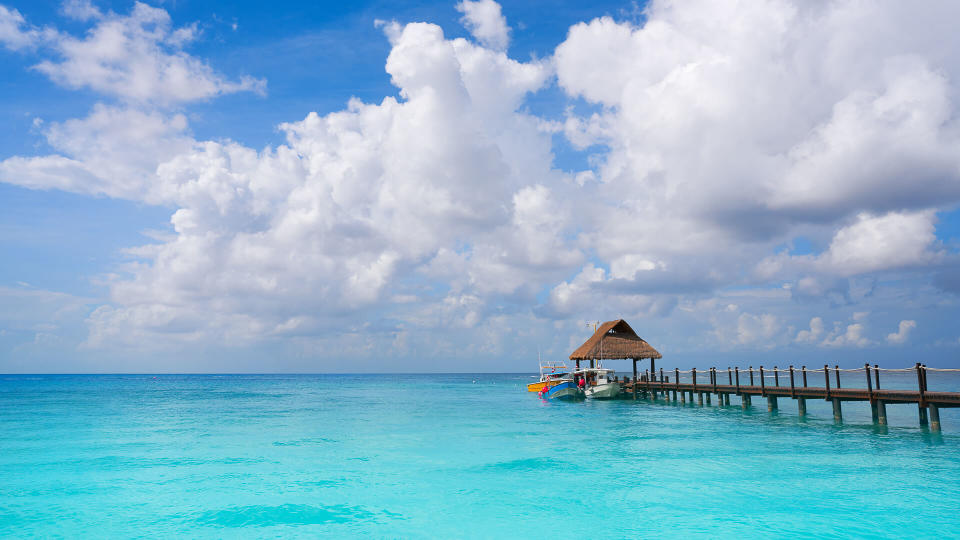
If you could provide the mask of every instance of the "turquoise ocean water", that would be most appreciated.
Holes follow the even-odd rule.
[[[867,404],[845,404],[843,425],[834,425],[828,404],[810,401],[808,420],[798,420],[794,401],[781,399],[779,414],[770,415],[759,398],[746,413],[735,400],[731,407],[679,405],[639,401],[547,403],[524,391],[530,375],[119,376],[0,376],[0,537],[52,536],[85,537],[491,537],[627,538],[644,537],[960,537],[960,415],[943,410],[943,435],[918,427],[915,406],[889,406],[891,427],[872,426]]]

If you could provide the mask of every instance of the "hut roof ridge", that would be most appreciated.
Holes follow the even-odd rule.
[[[622,319],[608,321],[599,326],[593,335],[569,356],[569,360],[610,359],[623,359],[627,358],[638,359],[648,358],[659,359],[663,356],[647,342],[638,336],[626,321]]]

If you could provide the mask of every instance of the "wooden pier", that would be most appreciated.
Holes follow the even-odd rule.
[[[960,392],[930,392],[927,387],[927,372],[948,371],[960,371],[955,369],[934,369],[918,363],[913,368],[897,369],[883,369],[865,364],[863,368],[847,369],[825,366],[821,369],[794,368],[778,369],[730,368],[721,371],[714,367],[706,370],[664,370],[651,374],[649,370],[638,376],[634,360],[634,377],[625,377],[621,384],[628,397],[637,400],[638,394],[655,399],[659,396],[683,403],[688,399],[692,403],[695,395],[698,405],[710,404],[712,396],[716,396],[718,405],[730,405],[730,395],[739,395],[744,410],[752,405],[752,397],[766,398],[769,411],[778,410],[778,398],[796,399],[799,416],[806,416],[806,399],[817,399],[832,402],[834,419],[838,422],[842,422],[842,403],[852,401],[868,402],[871,406],[873,422],[883,425],[887,424],[886,406],[897,404],[913,404],[917,407],[920,425],[928,425],[931,431],[940,431],[939,409],[943,408],[960,407]],[[916,374],[916,390],[881,389],[881,372],[895,372]],[[863,387],[849,388],[841,386],[841,372],[849,373],[862,372]],[[681,375],[690,380],[681,382]],[[845,375],[846,383],[850,375]]]

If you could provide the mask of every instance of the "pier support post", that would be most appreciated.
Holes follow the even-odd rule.
[[[635,357],[633,360],[633,388],[632,386],[633,394],[633,400],[637,399],[637,360]]]
[[[772,412],[778,409],[777,397],[775,396],[769,396],[767,397],[768,405],[768,412]]]
[[[805,417],[806,413],[806,402],[805,398],[801,398],[803,397],[797,399],[798,405],[798,415],[801,417]]]
[[[878,408],[877,403],[878,402],[874,401],[870,403],[871,407],[872,420],[874,423],[878,423]]]
[[[711,395],[708,391],[708,393],[706,393],[706,404],[709,405],[711,404]]]
[[[741,403],[742,409],[746,410],[747,409],[751,407],[750,397],[748,394],[744,394],[742,395],[741,396]]]
[[[702,392],[698,392],[698,406],[703,406],[703,394]]]
[[[724,394],[724,397],[725,405],[729,406],[730,404],[730,394]]]
[[[919,405],[918,408],[919,421],[920,425],[928,425],[928,421],[927,408],[922,405]]]
[[[679,393],[680,402],[681,404],[685,403],[686,399],[685,400],[686,392],[686,391],[681,390]]]
[[[833,405],[833,414],[835,422],[842,422],[842,415],[841,400],[836,398],[832,399]]]
[[[940,431],[941,429],[940,419],[939,412],[939,407],[934,404],[929,404],[930,427],[931,431]]]
[[[881,400],[877,400],[876,404],[878,413],[878,421],[880,425],[887,425],[886,404]]]

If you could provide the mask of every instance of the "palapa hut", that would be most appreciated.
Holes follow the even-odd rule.
[[[637,376],[637,361],[643,359],[651,359],[651,373],[655,372],[654,360],[663,356],[647,342],[638,336],[628,323],[622,319],[606,322],[599,326],[593,335],[570,355],[568,359],[576,361],[577,369],[580,369],[580,360],[590,360],[593,368],[594,360],[607,359],[633,359],[633,369],[634,381]]]

